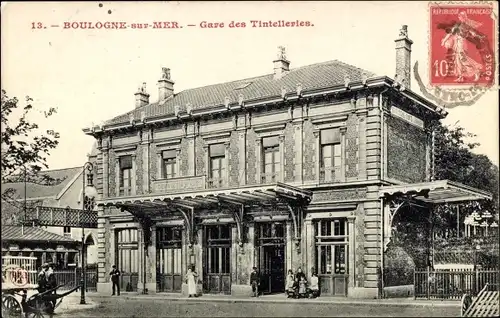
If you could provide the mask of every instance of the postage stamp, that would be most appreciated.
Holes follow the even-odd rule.
[[[418,71],[418,60],[414,65],[414,75],[423,95],[444,107],[451,108],[459,106],[469,106],[475,104],[487,91],[497,89],[498,64],[497,33],[498,7],[496,3],[484,1],[468,2],[433,2],[429,4],[429,44],[428,80],[425,84]]]
[[[493,16],[493,7],[485,5],[453,5],[431,4],[430,11],[430,68],[429,72],[431,85],[472,85],[489,86],[493,85],[495,77],[495,57],[494,53],[495,31]]]

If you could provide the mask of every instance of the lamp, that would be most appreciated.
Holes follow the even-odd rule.
[[[95,200],[97,197],[97,191],[93,185],[93,166],[91,162],[86,162],[83,167],[82,176],[83,184],[81,198],[82,205],[82,209],[80,213],[80,219],[82,236],[81,240],[81,282],[80,280],[81,288],[81,295],[80,304],[86,304],[85,296],[86,286],[86,281],[85,283],[86,276],[85,253],[85,243],[84,224],[85,224],[83,216],[87,213],[92,212],[95,204]]]

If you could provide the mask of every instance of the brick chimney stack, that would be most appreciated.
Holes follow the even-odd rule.
[[[144,83],[143,82],[142,87],[139,87],[137,92],[133,95],[135,95],[135,106],[136,108],[144,106],[149,104],[149,96],[150,96],[146,91],[146,83]]]
[[[274,65],[274,79],[279,79],[283,77],[289,70],[290,61],[286,60],[285,47],[279,45],[278,50],[277,59],[273,61]]]
[[[413,41],[408,38],[408,29],[407,25],[403,25],[400,30],[399,37],[395,40],[396,46],[396,76],[395,80],[404,85],[405,87],[410,88],[411,86],[411,48]]]
[[[162,76],[158,83],[159,102],[163,102],[164,101],[174,94],[174,84],[175,82],[171,80],[170,73],[170,69],[163,66],[162,71]]]

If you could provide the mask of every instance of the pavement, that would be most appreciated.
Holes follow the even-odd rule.
[[[460,307],[460,301],[454,300],[417,300],[413,298],[370,299],[355,299],[344,297],[320,297],[312,299],[296,299],[288,298],[283,294],[267,295],[256,297],[238,297],[227,295],[221,295],[205,294],[199,297],[191,298],[174,293],[166,293],[146,295],[134,293],[122,293],[121,297],[127,299],[163,299],[173,301],[202,302],[216,302],[239,303],[287,303],[318,304],[334,304],[369,305],[404,306],[451,307],[455,306]],[[100,298],[113,297],[106,295],[101,295]]]
[[[88,293],[86,298],[88,305],[79,305],[79,295],[74,294],[66,298],[56,312],[56,318],[93,317],[227,317],[330,317],[455,317],[460,315],[460,301],[426,301],[410,299],[354,299],[334,297],[322,297],[315,299],[288,299],[283,295],[262,296],[257,298],[250,297],[246,298],[220,295],[205,295],[195,298],[184,297],[178,294],[167,294],[143,295],[135,293],[124,293],[120,296],[102,295],[95,293]]]

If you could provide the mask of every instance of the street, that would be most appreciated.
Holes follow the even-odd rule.
[[[395,317],[400,316],[441,317],[445,316],[451,317],[460,315],[459,306],[431,306],[376,304],[371,304],[319,303],[284,303],[262,302],[255,303],[251,302],[213,302],[198,300],[151,299],[117,298],[104,297],[96,299],[99,304],[95,309],[79,310],[77,306],[71,310],[62,312],[56,317],[179,317],[274,317],[278,316],[293,317],[337,317],[356,316]]]

